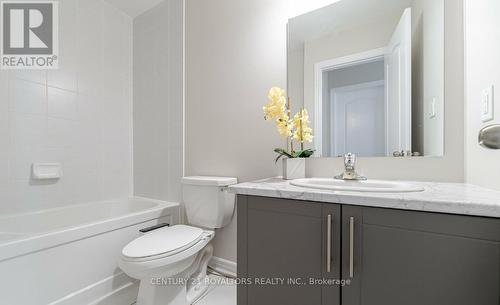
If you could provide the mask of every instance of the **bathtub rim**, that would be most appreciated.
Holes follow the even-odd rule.
[[[114,217],[103,218],[96,221],[69,226],[59,230],[24,235],[20,238],[7,241],[0,244],[0,263],[19,257],[47,249],[59,246],[97,235],[157,219],[168,216],[172,216],[174,222],[180,220],[180,203],[170,202],[135,196],[123,200],[132,203],[135,201],[144,201],[157,204],[155,206],[143,210],[125,214]],[[22,217],[22,215],[43,213],[48,211],[66,209],[74,205],[58,208],[6,216],[7,217],[17,216]],[[107,200],[101,202],[117,202],[121,200]],[[84,203],[73,206],[83,206],[91,203]]]

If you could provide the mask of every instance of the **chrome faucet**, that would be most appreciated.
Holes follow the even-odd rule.
[[[335,179],[342,180],[367,180],[367,178],[359,175],[358,174],[355,169],[356,161],[356,155],[351,153],[347,153],[349,154],[344,155],[344,163],[345,169],[343,173],[339,175],[334,177]]]

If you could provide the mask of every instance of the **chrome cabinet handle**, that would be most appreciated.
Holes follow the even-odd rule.
[[[327,272],[329,273],[331,272],[332,252],[332,245],[331,241],[332,233],[332,216],[330,213],[327,217],[327,232],[326,236],[327,240],[326,245],[326,252],[327,250],[326,260]]]
[[[350,217],[349,222],[349,236],[350,234],[349,241],[349,274],[350,278],[354,278],[354,223],[355,221],[354,217]]]

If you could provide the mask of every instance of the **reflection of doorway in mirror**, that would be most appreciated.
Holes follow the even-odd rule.
[[[347,92],[352,89],[366,88],[368,83],[378,82],[377,84],[382,84],[382,104],[378,103],[380,109],[384,115],[376,117],[380,120],[379,125],[384,126],[382,142],[383,150],[383,155],[385,155],[386,138],[385,135],[385,94],[384,90],[385,84],[385,70],[384,57],[386,53],[386,48],[381,48],[340,58],[336,58],[315,64],[315,120],[314,120],[316,132],[319,136],[315,138],[315,147],[317,152],[321,152],[321,156],[330,157],[338,156],[348,152],[355,153],[359,155],[369,156],[368,151],[372,150],[380,152],[379,148],[371,147],[373,148],[365,147],[358,151],[353,150],[349,151],[343,151],[354,147],[344,143],[358,143],[356,139],[350,139],[346,138],[350,134],[349,130],[341,130],[342,123],[334,120],[339,117],[331,112],[335,110],[335,105],[332,101],[332,92]],[[354,93],[351,92],[349,98],[356,98]],[[342,146],[338,148],[334,147],[337,143]],[[347,114],[342,110],[340,115]],[[349,125],[343,125],[343,127],[349,127]],[[343,95],[342,99],[348,98]],[[368,91],[373,93],[373,89]],[[357,131],[352,134],[359,133]]]
[[[315,64],[315,107],[314,120],[316,132],[321,136],[315,138],[315,149],[323,156],[338,156],[349,152],[364,156],[392,156],[394,152],[411,151],[412,147],[412,121],[411,117],[412,105],[412,66],[411,8],[406,8],[389,42],[385,47],[320,62]],[[330,91],[333,87],[337,89],[336,93],[343,101],[335,101]],[[331,78],[338,78],[343,85],[332,86]],[[367,121],[351,125],[355,118],[362,118]],[[374,82],[378,82],[376,88],[369,88]],[[338,87],[350,87],[342,91]],[[336,106],[339,113],[334,113]],[[363,110],[368,113],[363,114]]]

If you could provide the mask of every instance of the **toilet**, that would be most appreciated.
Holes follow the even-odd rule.
[[[207,265],[213,254],[213,248],[210,243],[215,235],[215,229],[222,228],[229,224],[234,213],[235,195],[228,192],[227,187],[237,183],[237,178],[217,177],[186,177],[182,179],[183,199],[188,225],[177,225],[156,229],[145,234],[131,242],[123,248],[119,266],[127,275],[140,281],[137,305],[189,305],[194,303],[204,295],[208,288],[206,279],[207,275]]]

